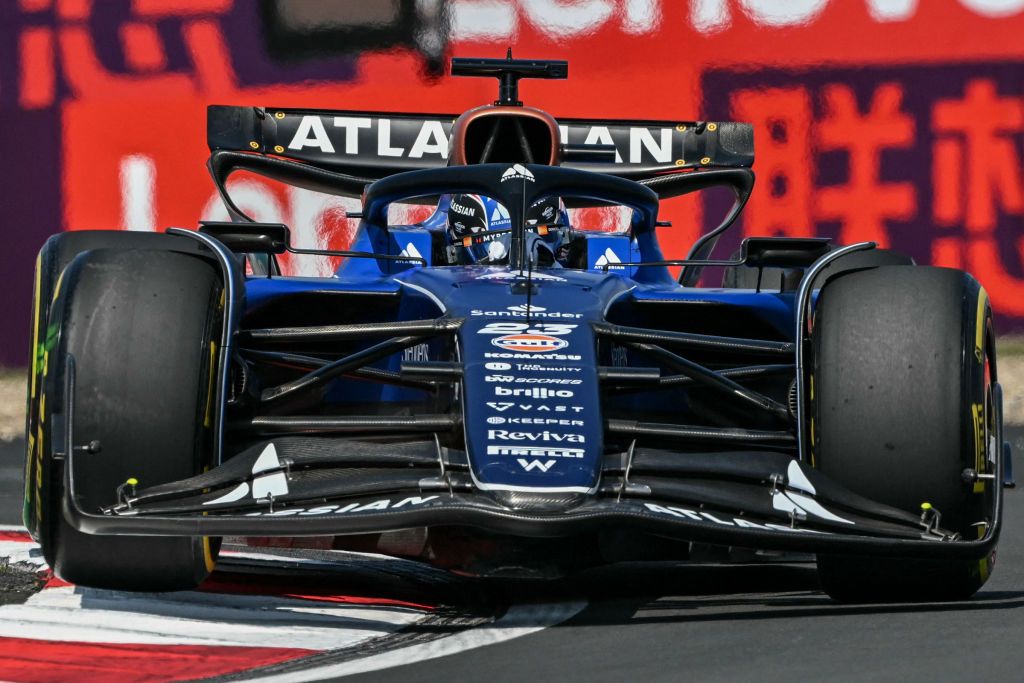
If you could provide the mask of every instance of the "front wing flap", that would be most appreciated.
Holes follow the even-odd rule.
[[[380,458],[393,445],[348,443],[333,450],[316,447],[317,439],[279,440],[258,445],[217,468],[191,479],[122,493],[120,503],[101,510],[85,510],[75,494],[73,452],[69,452],[65,476],[64,515],[73,527],[91,534],[180,536],[223,535],[298,536],[370,533],[431,526],[470,526],[496,533],[532,537],[558,537],[586,533],[610,526],[625,526],[691,541],[773,550],[970,560],[990,554],[998,539],[1003,491],[996,485],[989,525],[980,539],[967,541],[938,527],[936,520],[893,509],[845,490],[784,454],[748,452],[718,462],[730,465],[716,477],[702,454],[673,454],[670,460],[660,451],[637,452],[630,479],[623,478],[619,458],[606,458],[602,487],[592,495],[570,504],[539,509],[510,509],[474,487],[468,474],[460,470],[463,453],[435,448],[430,442],[406,446],[404,451]],[[672,478],[658,463],[668,460],[672,462]],[[1002,477],[1000,460],[996,481]]]

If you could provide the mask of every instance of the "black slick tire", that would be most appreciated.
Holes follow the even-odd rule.
[[[86,251],[74,259],[65,272],[49,318],[57,327],[58,341],[48,360],[44,381],[48,395],[61,400],[47,400],[42,412],[43,433],[48,434],[59,417],[68,353],[75,359],[76,375],[74,437],[77,443],[97,441],[102,449],[96,453],[77,453],[74,461],[77,503],[90,512],[117,502],[116,488],[132,477],[143,487],[193,476],[211,464],[210,418],[221,285],[215,266],[205,259],[171,251],[116,249]],[[57,475],[43,484],[53,489],[43,496],[48,505],[44,513],[54,526],[41,542],[57,576],[75,584],[120,590],[164,591],[194,588],[209,574],[215,561],[216,543],[201,537],[153,537],[88,535],[74,529],[62,515],[63,463],[57,462]]]
[[[992,472],[990,446],[998,435],[991,388],[995,380],[994,338],[988,298],[976,280],[962,271],[935,267],[891,266],[842,273],[825,284],[814,317],[812,394],[812,463],[837,483],[870,498],[919,515],[924,504],[941,513],[941,526],[966,538],[977,538],[992,521],[985,518],[993,494],[991,482],[965,481],[964,470]],[[851,602],[934,601],[964,599],[974,594],[989,577],[995,555],[972,561],[924,561],[898,557],[873,558],[821,555],[817,561],[823,589],[836,600]]]
[[[119,230],[82,230],[59,233],[50,237],[40,250],[36,262],[31,329],[29,368],[30,372],[27,385],[25,487],[23,522],[35,541],[42,543],[52,532],[52,520],[43,516],[43,510],[53,503],[43,499],[43,480],[51,478],[50,463],[42,454],[50,447],[39,424],[44,392],[42,382],[48,350],[52,351],[56,342],[56,328],[51,329],[48,323],[50,310],[62,273],[75,257],[88,250],[109,248],[170,250],[196,254],[200,253],[195,242],[186,238],[159,233],[134,232]],[[52,557],[47,558],[52,565]]]

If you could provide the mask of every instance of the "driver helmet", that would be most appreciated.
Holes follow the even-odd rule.
[[[527,210],[525,220],[528,231],[532,231],[540,237],[541,244],[549,249],[553,255],[554,261],[562,265],[566,265],[572,235],[567,211],[562,198],[557,196],[535,201]],[[545,265],[543,255],[539,254],[536,262],[540,265]]]
[[[450,262],[466,264],[479,264],[501,263],[507,259],[511,236],[509,232],[473,237],[478,233],[511,229],[510,215],[506,207],[491,197],[474,194],[454,194],[449,197],[446,224],[446,234],[450,247]],[[544,254],[538,253],[537,264],[542,265],[557,260],[559,252],[567,252],[568,219],[563,202],[558,196],[534,202],[526,211],[526,226],[528,231],[537,235],[540,239],[530,241],[538,244],[538,249],[550,251],[551,256],[544,259]]]

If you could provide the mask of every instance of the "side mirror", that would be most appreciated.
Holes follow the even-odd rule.
[[[740,251],[741,259],[747,266],[762,267],[807,268],[829,251],[830,238],[749,237],[743,240]]]
[[[233,253],[259,253],[281,255],[290,249],[290,231],[286,225],[274,223],[243,223],[212,221],[202,221],[200,225],[199,232],[209,235],[219,240]]]

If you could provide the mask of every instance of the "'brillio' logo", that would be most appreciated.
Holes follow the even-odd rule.
[[[535,353],[551,352],[565,348],[569,345],[568,341],[548,335],[538,334],[514,334],[498,337],[492,340],[493,345],[508,351]]]

